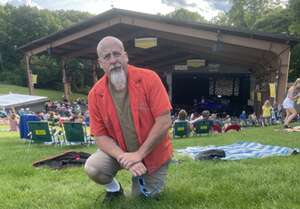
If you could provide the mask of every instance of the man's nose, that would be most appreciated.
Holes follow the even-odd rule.
[[[111,55],[110,59],[110,63],[114,64],[115,63],[117,62],[117,58],[113,55]]]

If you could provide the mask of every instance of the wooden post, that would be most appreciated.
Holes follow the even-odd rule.
[[[69,103],[70,101],[70,93],[68,80],[66,75],[65,64],[65,60],[64,57],[61,61],[62,75],[62,80],[64,87],[64,97]]]
[[[34,93],[34,87],[32,81],[32,72],[30,67],[30,63],[31,55],[30,57],[27,53],[25,56],[26,62],[27,73],[28,85],[29,91],[29,95],[33,95]]]
[[[93,81],[94,85],[97,81],[98,80],[96,72],[97,67],[97,63],[95,62],[93,62],[92,67],[92,71]]]
[[[171,102],[172,102],[172,93],[173,95],[172,86],[172,81],[173,83],[172,78],[172,72],[167,72],[166,75],[166,81],[168,85],[168,95]]]
[[[279,71],[278,86],[277,97],[277,102],[278,104],[282,103],[286,95],[287,86],[288,78],[288,74],[290,58],[290,50],[285,50],[279,57]]]

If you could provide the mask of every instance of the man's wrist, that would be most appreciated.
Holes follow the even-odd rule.
[[[121,158],[120,160],[121,156],[125,153],[124,152],[120,152],[117,154],[116,155],[115,160],[116,158],[117,162],[120,162]]]
[[[140,161],[142,161],[145,157],[145,156],[142,150],[140,149],[136,151],[136,152],[139,157]]]

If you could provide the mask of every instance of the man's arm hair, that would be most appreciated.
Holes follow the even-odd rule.
[[[124,153],[124,152],[116,143],[111,137],[105,136],[96,136],[95,138],[97,147],[107,154],[108,155],[116,159],[118,159],[118,156]]]
[[[140,148],[139,148],[138,152],[142,158],[142,159],[146,157],[157,145],[161,143],[161,142],[168,133],[169,128],[172,126],[172,122],[170,114],[170,112],[169,111],[159,116],[156,119],[155,117],[155,122],[147,138]]]

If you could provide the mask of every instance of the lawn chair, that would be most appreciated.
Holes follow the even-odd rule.
[[[196,121],[193,125],[194,127],[194,131],[196,135],[202,135],[204,134],[209,135],[211,131],[212,125],[213,125],[212,121],[208,120],[200,120]]]
[[[179,138],[185,137],[189,137],[190,131],[189,123],[186,121],[176,121],[175,123],[174,121],[173,130],[173,137],[176,138],[181,137]]]
[[[28,121],[28,125],[30,141],[30,145],[32,143],[37,143],[52,144],[56,143],[58,134],[54,129],[50,129],[49,124],[48,122],[44,121]]]
[[[241,126],[238,124],[232,124],[228,125],[227,127],[225,127],[224,131],[225,133],[231,131],[240,131],[241,130]]]
[[[63,125],[64,134],[65,142],[70,145],[75,144],[88,144],[92,142],[91,138],[88,136],[87,135],[86,127],[84,124],[80,123],[68,122],[64,122]]]
[[[220,125],[217,123],[216,123],[212,125],[212,131],[215,133],[222,133],[222,129]]]

